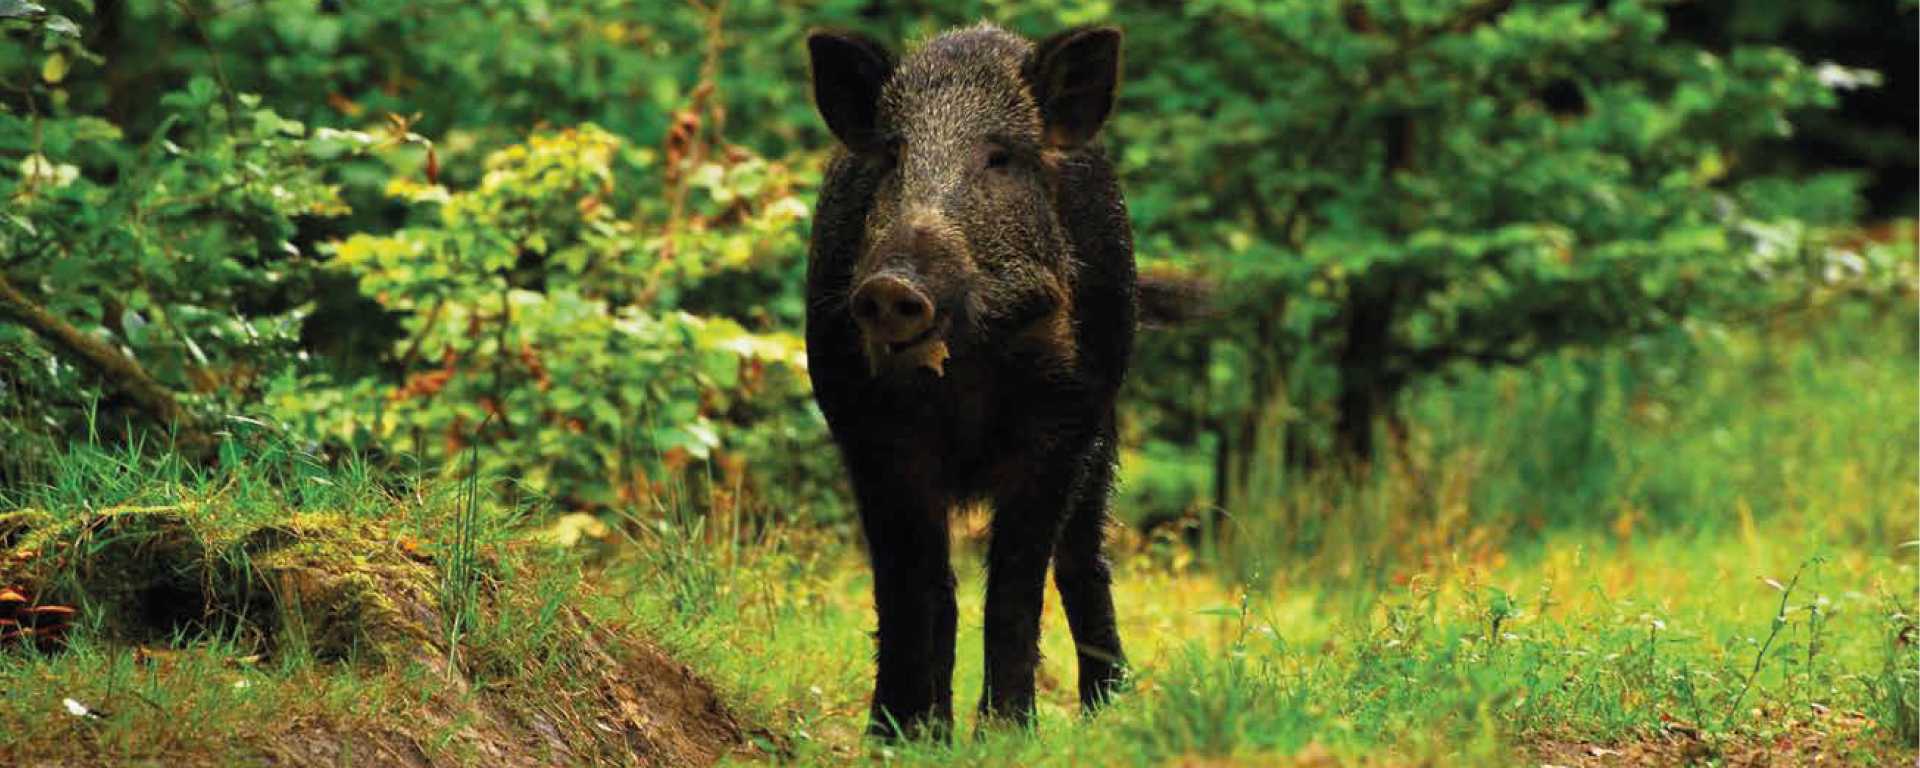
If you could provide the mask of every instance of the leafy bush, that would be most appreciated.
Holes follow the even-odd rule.
[[[391,350],[405,381],[394,387],[377,378],[353,383],[311,415],[313,425],[367,449],[381,444],[409,446],[417,455],[451,466],[477,441],[484,469],[515,477],[530,491],[564,497],[568,507],[644,504],[673,487],[673,473],[695,460],[714,460],[734,488],[745,465],[778,465],[787,442],[815,443],[825,438],[807,406],[802,345],[790,332],[754,333],[732,318],[690,314],[677,300],[690,289],[745,269],[771,269],[800,257],[801,180],[782,166],[743,155],[695,164],[684,158],[692,215],[672,220],[658,198],[624,194],[621,183],[647,178],[657,158],[592,125],[541,134],[490,155],[479,186],[463,192],[397,177],[388,189],[415,206],[420,223],[385,235],[358,234],[328,246],[333,268],[353,276],[362,294],[401,318],[406,337]],[[303,382],[280,401],[298,411],[313,383]]]
[[[0,177],[0,269],[0,371],[0,411],[8,416],[0,433],[23,450],[9,452],[0,473],[18,475],[48,442],[100,430],[117,433],[137,406],[174,416],[172,392],[225,409],[256,401],[268,379],[294,362],[301,305],[278,298],[306,291],[301,272],[309,257],[293,244],[299,220],[342,215],[347,209],[322,169],[326,159],[369,151],[372,138],[306,126],[262,107],[257,97],[220,92],[211,78],[198,78],[160,99],[174,114],[137,142],[102,117],[63,110],[70,62],[98,60],[48,19],[36,18],[23,34],[42,39],[40,63],[20,90],[21,104],[0,112],[0,155],[12,159]],[[98,377],[82,377],[80,367],[93,368]]]
[[[461,448],[479,443],[487,466],[572,506],[633,505],[681,488],[697,468],[714,473],[712,500],[727,501],[748,490],[757,501],[830,516],[828,466],[806,447],[821,440],[818,419],[807,402],[798,340],[778,330],[797,324],[803,197],[818,168],[767,162],[717,138],[725,110],[699,96],[683,110],[650,110],[677,129],[660,152],[638,149],[593,126],[541,133],[468,164],[476,145],[460,133],[437,146],[399,117],[356,130],[306,126],[234,87],[261,84],[291,113],[329,119],[340,98],[301,102],[288,81],[320,59],[294,51],[235,61],[225,51],[148,49],[123,34],[130,23],[217,40],[263,23],[323,49],[328,22],[310,6],[278,19],[244,13],[208,20],[197,6],[131,3],[114,6],[88,38],[115,44],[114,55],[189,77],[182,89],[144,106],[114,73],[118,62],[93,54],[39,13],[8,28],[44,42],[38,51],[4,57],[10,82],[23,73],[32,85],[0,117],[0,146],[14,161],[0,188],[12,203],[0,228],[13,314],[32,312],[50,322],[0,325],[7,434],[45,446],[144,415],[162,421],[203,411],[277,417],[344,450],[407,451],[453,470]],[[343,23],[381,28],[391,9],[332,15]],[[440,34],[485,17],[435,18]],[[26,472],[31,459],[10,452],[10,476]],[[70,80],[75,61],[109,69]],[[442,186],[442,163],[450,179],[471,179],[472,190]],[[120,113],[134,135],[88,109]],[[363,190],[376,181],[393,201],[369,200]],[[544,50],[568,50],[534,34],[527,43]],[[85,377],[79,367],[102,360],[114,366]],[[64,333],[84,350],[47,342]],[[302,328],[316,308],[329,317]],[[380,221],[412,222],[385,233]],[[133,371],[139,387],[115,378]]]

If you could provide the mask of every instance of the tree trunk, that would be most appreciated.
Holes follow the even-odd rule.
[[[1375,454],[1374,425],[1388,404],[1384,381],[1390,346],[1394,293],[1390,290],[1356,290],[1349,298],[1346,316],[1345,344],[1339,358],[1340,381],[1337,406],[1336,441],[1341,458],[1360,464],[1370,462]]]
[[[1337,447],[1342,458],[1358,466],[1371,462],[1376,453],[1374,427],[1379,417],[1389,414],[1393,392],[1389,385],[1387,366],[1393,353],[1391,332],[1400,291],[1392,269],[1375,265],[1368,280],[1350,288],[1345,315],[1345,344],[1339,357],[1340,385],[1336,431]],[[1417,149],[1416,127],[1412,115],[1402,112],[1385,117],[1382,134],[1385,167],[1390,180],[1414,168]],[[1386,226],[1390,237],[1401,240],[1412,227],[1417,212],[1400,202],[1397,190],[1387,195],[1395,210],[1391,210]]]

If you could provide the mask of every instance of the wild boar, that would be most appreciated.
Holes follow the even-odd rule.
[[[846,32],[815,32],[808,39],[815,104],[839,144],[819,193],[808,260],[806,340],[813,390],[849,474],[873,572],[879,648],[869,733],[882,737],[950,733],[956,613],[954,572],[949,561],[949,514],[959,505],[985,501],[993,508],[987,566],[983,719],[1031,723],[1045,578],[1050,562],[1078,653],[1080,702],[1090,710],[1101,703],[1126,675],[1102,544],[1115,468],[1115,399],[1130,362],[1139,300],[1129,218],[1114,172],[1096,137],[1112,111],[1121,74],[1122,34],[1113,28],[1074,28],[1037,43],[989,24],[943,33],[900,60],[872,39]]]

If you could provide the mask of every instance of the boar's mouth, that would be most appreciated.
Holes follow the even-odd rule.
[[[938,377],[943,377],[950,352],[946,336],[951,324],[950,315],[942,313],[937,315],[933,324],[916,336],[902,341],[889,343],[868,341],[866,350],[872,376],[877,377],[890,372],[926,370]]]
[[[938,324],[929,327],[917,336],[903,341],[885,344],[884,347],[888,355],[896,355],[927,342],[942,330]]]

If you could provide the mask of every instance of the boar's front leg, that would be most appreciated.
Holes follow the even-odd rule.
[[[854,485],[873,570],[875,605],[878,617],[878,666],[868,734],[885,739],[929,736],[942,739],[952,730],[951,688],[956,624],[955,577],[949,561],[947,505],[926,488],[904,480],[917,474],[886,465],[869,472],[854,471]]]
[[[989,544],[985,617],[985,688],[979,708],[985,720],[1030,725],[1033,719],[1035,674],[1039,659],[1038,643],[1047,569],[1069,505],[1086,470],[1085,440],[1070,449],[1037,461],[1021,462],[1022,471],[996,489]]]

